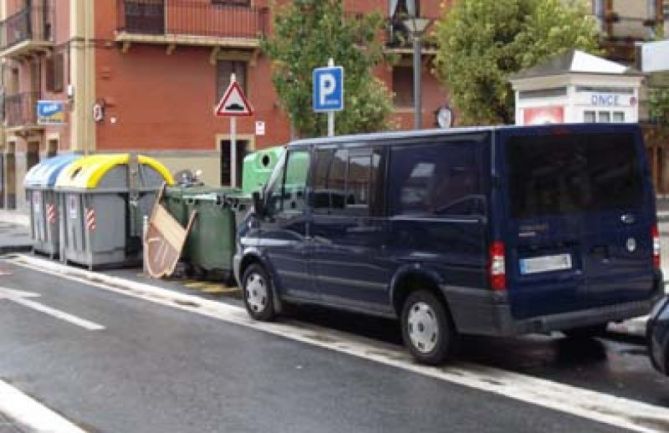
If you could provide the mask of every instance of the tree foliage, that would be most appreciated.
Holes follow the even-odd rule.
[[[336,130],[338,134],[376,131],[387,127],[389,115],[392,109],[392,100],[389,92],[383,83],[372,75],[372,68],[383,60],[383,46],[378,39],[383,23],[382,17],[377,13],[359,17],[347,16],[344,12],[342,0],[294,0],[279,9],[275,15],[273,33],[261,45],[272,61],[272,79],[282,107],[288,113],[299,136],[321,136],[327,133],[327,116],[312,112],[312,70],[316,67],[325,66],[331,56],[345,71],[345,110],[336,113]]]
[[[595,22],[584,9],[582,2],[559,0],[466,0],[456,2],[452,8],[444,10],[443,15],[436,25],[435,38],[438,47],[435,63],[435,70],[438,77],[450,90],[452,100],[458,112],[461,124],[487,124],[512,123],[514,119],[514,95],[508,80],[510,75],[522,69],[533,66],[549,57],[574,48],[598,54],[598,34]]]
[[[656,123],[666,126],[669,126],[669,88],[649,88],[649,112],[651,120]]]

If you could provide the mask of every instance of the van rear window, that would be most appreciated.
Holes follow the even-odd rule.
[[[640,206],[643,198],[643,183],[639,160],[635,145],[635,137],[631,134],[579,134],[581,135],[521,136],[510,138],[506,147],[508,166],[511,209],[512,217],[522,219],[550,215],[559,215],[617,209],[623,210]]]

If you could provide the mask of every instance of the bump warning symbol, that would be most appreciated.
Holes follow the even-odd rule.
[[[218,116],[251,116],[254,112],[249,102],[246,98],[238,82],[236,81],[232,81],[220,101],[216,108],[215,113]]]

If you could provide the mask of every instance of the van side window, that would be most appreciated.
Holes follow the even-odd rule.
[[[281,210],[287,213],[302,213],[305,207],[305,203],[308,171],[310,160],[310,153],[308,149],[292,150],[287,155],[285,178],[283,186]]]
[[[269,214],[273,215],[281,212],[290,213],[302,213],[305,205],[304,201],[305,197],[306,186],[310,157],[309,150],[303,149],[289,151],[277,165],[268,183],[268,187],[265,191],[266,201],[266,207]]]
[[[392,149],[389,179],[390,184],[391,210],[394,215],[412,215],[426,217],[449,216],[473,216],[485,214],[485,196],[482,177],[483,169],[480,156],[481,146],[475,142],[451,142],[397,147]]]
[[[265,205],[267,212],[271,215],[278,213],[281,209],[281,190],[283,186],[283,182],[285,169],[286,153],[284,153],[275,167],[264,191],[265,199]]]
[[[315,213],[369,215],[371,207],[376,207],[376,189],[375,185],[381,158],[380,154],[369,149],[355,149],[351,151],[344,149],[321,149],[316,152],[316,158],[312,204]]]

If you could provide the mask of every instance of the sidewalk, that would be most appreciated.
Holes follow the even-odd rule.
[[[4,254],[12,252],[24,252],[32,250],[32,243],[30,235],[30,224],[28,215],[20,211],[10,210],[0,210],[0,254]]]

